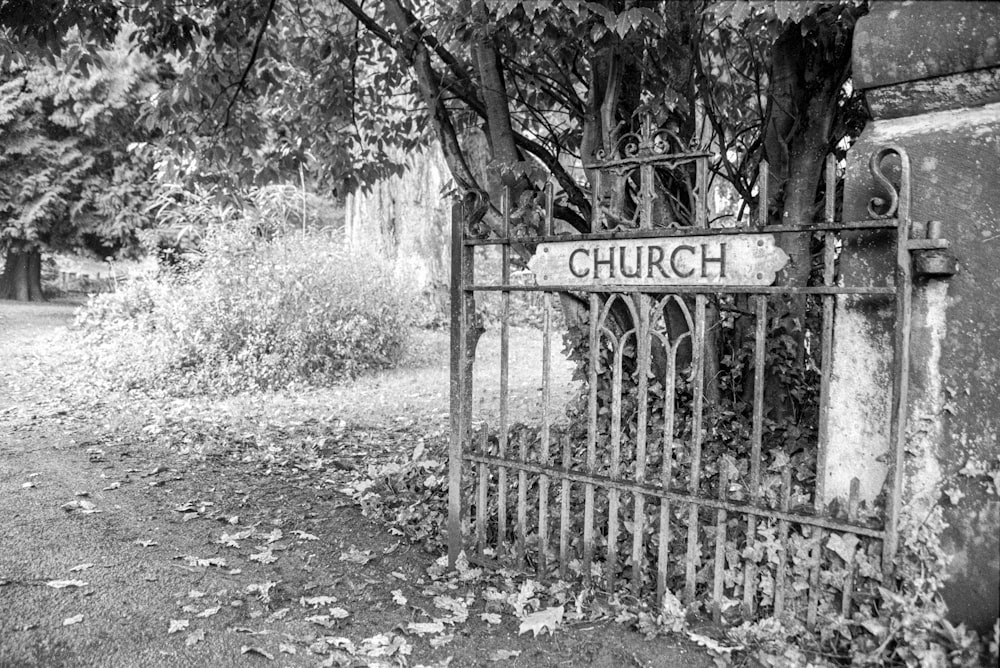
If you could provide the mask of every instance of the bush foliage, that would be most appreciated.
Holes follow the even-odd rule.
[[[346,244],[322,232],[306,232],[266,238],[255,225],[239,223],[212,228],[204,238],[197,261],[181,272],[133,281],[115,293],[93,296],[76,319],[94,365],[132,386],[155,387],[182,394],[201,392],[225,393],[286,387],[297,382],[318,383],[353,377],[363,372],[394,366],[402,355],[413,310],[410,292],[369,257],[347,250]]]

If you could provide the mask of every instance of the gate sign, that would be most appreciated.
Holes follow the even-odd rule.
[[[764,286],[773,284],[776,275],[789,261],[788,254],[776,246],[773,234],[750,234],[595,240],[581,239],[539,244],[528,265],[540,286],[686,286]]]

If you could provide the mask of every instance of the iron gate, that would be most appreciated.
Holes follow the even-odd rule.
[[[791,613],[814,625],[823,588],[840,590],[837,609],[851,611],[859,567],[888,572],[897,548],[902,449],[905,430],[910,307],[910,250],[920,245],[910,239],[908,158],[901,147],[886,147],[871,156],[870,169],[887,193],[873,200],[868,221],[835,221],[835,161],[827,160],[825,214],[823,223],[769,225],[762,205],[757,225],[710,227],[707,202],[708,154],[681,152],[676,136],[646,126],[641,136],[625,135],[611,153],[588,167],[598,177],[633,189],[635,217],[627,222],[607,216],[601,181],[596,181],[590,234],[554,234],[552,185],[544,189],[540,229],[513,224],[510,196],[503,197],[499,230],[485,225],[481,201],[456,205],[453,219],[451,305],[451,423],[448,536],[451,563],[465,550],[470,559],[533,568],[539,578],[578,575],[588,583],[612,592],[625,588],[660,605],[667,592],[678,592],[683,602],[704,601],[718,621],[724,609],[737,604],[745,617]],[[765,285],[624,287],[619,285],[522,285],[512,281],[512,255],[552,241],[706,237],[752,232],[808,234],[823,244],[822,284],[805,287]],[[835,304],[839,295],[880,295],[895,302],[889,471],[883,508],[859,510],[857,479],[845,506],[827,507],[823,489]],[[814,301],[819,323],[815,351],[799,361],[819,375],[815,417],[814,481],[797,479],[791,464],[765,433],[766,356],[773,341],[768,311],[772,295],[791,295]],[[737,459],[706,437],[706,410],[716,408],[706,397],[706,349],[712,330],[732,312],[747,323],[748,412],[727,444],[743,454]],[[581,416],[567,427],[555,427],[551,416],[553,297],[559,293],[574,294],[588,304],[589,332],[585,347],[587,376]],[[514,426],[510,408],[511,295],[542,293],[541,422],[532,429]],[[499,413],[492,425],[473,415],[472,374],[480,325],[476,319],[474,294],[499,293]],[[895,239],[895,285],[838,285],[837,258],[843,233],[885,230]],[[669,169],[691,177],[689,220],[664,228],[654,218],[656,173]],[[499,279],[479,278],[474,257],[485,247],[499,248]],[[900,160],[899,189],[882,175],[882,162],[892,154]],[[767,193],[765,164],[757,192]],[[627,326],[613,326],[618,312]],[[833,581],[820,573],[833,569]]]

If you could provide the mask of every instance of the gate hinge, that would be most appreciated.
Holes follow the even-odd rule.
[[[914,238],[907,241],[906,248],[911,252],[913,259],[913,270],[916,275],[932,277],[947,277],[955,275],[960,270],[957,258],[949,249],[949,241],[940,237],[941,229],[941,221],[927,221],[925,228],[925,238]],[[914,225],[915,230],[919,231],[922,226]]]

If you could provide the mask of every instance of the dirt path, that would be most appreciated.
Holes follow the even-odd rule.
[[[242,665],[311,666],[423,665],[482,666],[710,666],[712,658],[688,640],[661,636],[652,640],[603,618],[576,621],[536,640],[518,633],[518,620],[503,605],[485,599],[483,582],[427,572],[437,556],[367,520],[350,498],[337,491],[333,470],[297,464],[276,449],[273,457],[261,457],[228,430],[209,449],[170,430],[197,401],[171,402],[165,418],[156,401],[132,404],[125,395],[87,396],[74,379],[75,356],[64,333],[73,308],[66,305],[23,306],[0,301],[0,598],[0,666],[219,666]],[[297,403],[321,403],[333,414],[352,404],[354,417],[379,404],[413,369],[302,399],[276,398],[265,405],[249,400],[219,402],[218,413],[295,411]],[[432,435],[447,423],[434,391],[407,395],[408,407],[393,419]],[[348,453],[363,448],[350,428],[333,445]],[[428,350],[425,357],[437,359],[442,351]],[[425,626],[446,619],[442,630]],[[366,411],[386,421],[385,411]]]

